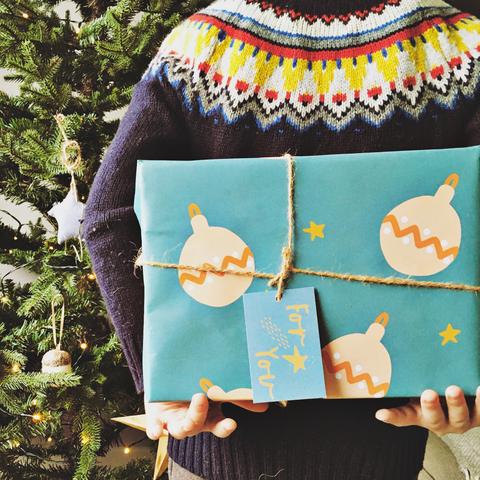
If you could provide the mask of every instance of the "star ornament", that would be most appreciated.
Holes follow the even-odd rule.
[[[454,343],[458,343],[458,339],[456,338],[461,332],[461,330],[457,329],[454,328],[451,323],[449,323],[446,329],[440,332],[439,335],[443,338],[442,342],[442,346],[444,346],[450,342]]]
[[[316,238],[324,238],[324,232],[325,224],[316,224],[315,222],[311,221],[310,220],[310,225],[308,228],[304,228],[302,232],[308,233],[310,234],[310,238],[312,241]]]
[[[55,204],[48,212],[48,214],[56,219],[58,225],[57,238],[57,243],[62,243],[69,239],[78,237],[80,234],[80,226],[83,215],[85,204],[79,201],[75,190],[72,187],[62,202]]]
[[[291,355],[282,355],[282,358],[286,360],[292,364],[294,368],[294,373],[297,373],[300,369],[304,370],[306,369],[305,364],[306,359],[307,361],[308,355],[301,355],[296,345],[294,347],[294,353]]]
[[[164,430],[163,434],[159,437],[154,470],[153,480],[158,480],[168,468],[168,454],[167,450],[168,442],[168,431]],[[138,415],[112,418],[111,420],[128,426],[137,430],[146,431],[146,414]]]

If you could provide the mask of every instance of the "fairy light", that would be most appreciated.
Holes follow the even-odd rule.
[[[53,439],[50,435],[47,439],[47,442],[50,443],[54,440]]]
[[[33,399],[31,403],[33,405],[31,406],[36,406],[38,402],[37,403],[37,399]]]
[[[6,295],[2,295],[0,298],[0,302],[3,304],[8,304],[10,301],[9,297]]]
[[[20,365],[18,363],[14,363],[11,368],[11,371],[14,373],[18,373],[20,370]]]
[[[55,248],[51,245],[47,248],[51,251],[55,250],[53,249]]]
[[[13,238],[13,240],[18,240],[18,236],[17,238],[16,234]]]
[[[22,16],[24,19],[28,19],[29,17],[28,13],[24,12],[22,12]]]
[[[131,448],[128,446],[126,446],[125,448],[124,446],[123,452],[126,456],[127,455],[131,453]]]
[[[82,444],[86,444],[90,441],[90,437],[87,434],[83,433],[82,432],[81,438],[81,442]]]
[[[88,274],[87,277],[89,281],[94,281],[96,280],[96,276],[94,272],[92,272]]]
[[[8,252],[9,254],[13,254],[13,250],[11,249],[9,249]]]
[[[43,415],[39,412],[37,412],[32,415],[32,420],[34,423],[38,423],[42,421],[43,419]]]
[[[88,347],[88,345],[86,341],[82,341],[80,344],[80,348],[83,350],[86,350]]]

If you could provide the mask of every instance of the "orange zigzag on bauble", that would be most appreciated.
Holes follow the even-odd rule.
[[[242,257],[238,259],[232,256],[228,255],[223,258],[221,265],[219,268],[220,270],[224,270],[228,269],[230,265],[235,265],[241,268],[245,268],[247,265],[249,257],[253,257],[253,254],[248,246],[243,251]],[[180,284],[183,285],[186,281],[190,281],[199,285],[202,285],[205,281],[208,272],[218,276],[224,276],[226,273],[216,272],[212,272],[202,271],[200,272],[190,273],[188,272],[182,273],[179,278]],[[208,268],[216,268],[213,264],[205,263],[201,266]]]
[[[383,383],[375,386],[371,377],[368,373],[363,373],[358,375],[354,375],[350,362],[346,361],[335,365],[332,364],[329,354],[325,351],[322,351],[323,360],[326,366],[328,371],[332,374],[338,373],[343,370],[345,371],[346,377],[347,382],[351,384],[359,383],[364,380],[367,385],[368,390],[371,395],[375,395],[375,394],[383,391],[386,394],[389,388],[390,383]]]
[[[420,230],[417,225],[412,225],[402,230],[395,216],[391,214],[384,217],[383,224],[390,222],[395,236],[399,238],[412,234],[414,239],[415,246],[420,249],[432,245],[435,247],[437,257],[441,260],[451,255],[455,257],[458,255],[459,247],[452,247],[446,250],[442,248],[439,238],[435,236],[430,237],[424,240],[421,239]]]

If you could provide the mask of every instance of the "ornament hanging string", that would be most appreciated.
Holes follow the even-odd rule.
[[[74,172],[80,167],[82,160],[80,146],[77,141],[69,139],[64,126],[65,118],[63,114],[58,113],[54,116],[63,138],[61,150],[61,163],[71,175],[71,187],[77,198],[77,190],[74,176]]]
[[[280,269],[277,274],[258,271],[243,271],[217,268],[212,265],[190,265],[143,260],[143,255],[140,249],[134,263],[136,267],[144,265],[167,269],[188,270],[199,272],[207,272],[217,274],[225,274],[250,277],[269,280],[269,286],[277,286],[276,300],[281,301],[290,274],[308,275],[345,281],[391,286],[395,286],[436,289],[441,289],[479,293],[480,286],[458,283],[426,281],[395,277],[385,277],[317,270],[306,268],[299,268],[294,265],[294,240],[295,218],[294,198],[295,184],[295,162],[293,156],[287,153],[282,157],[286,160],[288,179],[288,202],[287,215],[288,229],[286,243],[282,249],[282,261]]]
[[[51,303],[51,316],[50,316],[52,324],[52,328],[54,345],[56,350],[61,350],[61,344],[63,333],[65,314],[65,304],[64,297],[60,294],[53,296]],[[59,330],[58,341],[57,343],[56,323],[55,300],[60,297],[62,302],[60,317],[60,325]]]
[[[78,202],[78,193],[75,178],[75,173],[80,167],[82,163],[81,148],[77,141],[69,139],[64,126],[65,120],[65,116],[58,112],[54,117],[63,139],[61,148],[60,161],[67,171],[71,175],[70,188],[74,195],[74,197]],[[81,240],[79,236],[79,242],[80,254],[74,245],[73,246],[77,259],[81,262],[83,261],[83,248]]]

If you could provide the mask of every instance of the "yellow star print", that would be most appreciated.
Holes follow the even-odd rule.
[[[306,369],[305,364],[305,362],[308,357],[308,355],[300,355],[300,353],[296,345],[294,347],[294,353],[291,355],[282,355],[282,358],[286,360],[291,363],[294,367],[294,373],[297,373],[299,369],[303,369],[304,370]]]
[[[315,222],[311,221],[310,222],[310,226],[307,228],[302,229],[306,233],[310,233],[310,239],[313,241],[316,237],[323,238],[324,238],[324,232],[325,224],[316,224]]]
[[[453,328],[453,326],[449,323],[447,327],[444,331],[440,332],[439,335],[443,337],[442,344],[442,346],[445,346],[448,342],[458,343],[458,338],[457,340],[456,336],[461,333],[461,330]]]

